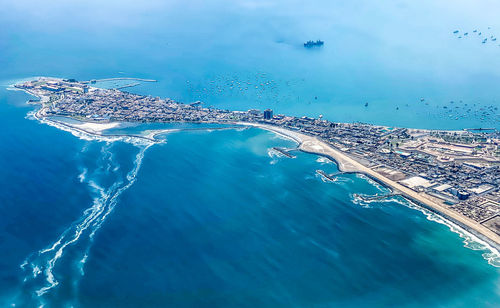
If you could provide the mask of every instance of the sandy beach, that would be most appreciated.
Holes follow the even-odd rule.
[[[78,124],[72,124],[72,126],[76,127],[83,130],[88,131],[95,133],[101,133],[105,130],[106,130],[120,126],[119,122],[99,123],[85,122],[84,123]]]
[[[392,189],[394,193],[398,193],[412,201],[438,214],[465,229],[482,240],[487,242],[498,251],[500,251],[500,236],[495,233],[484,226],[450,209],[440,200],[422,192],[417,192],[370,169],[341,151],[328,144],[316,137],[312,137],[301,133],[270,125],[249,123],[242,124],[258,127],[287,137],[299,143],[299,149],[304,152],[324,156],[335,161],[338,165],[340,171],[345,172],[362,173],[383,184]]]
[[[298,149],[304,152],[320,155],[329,158],[337,163],[340,171],[345,172],[362,173],[383,184],[392,189],[394,193],[399,194],[420,205],[440,215],[463,228],[479,238],[491,244],[496,250],[500,251],[500,236],[482,225],[463,215],[448,208],[442,200],[429,195],[423,192],[418,192],[407,187],[367,167],[344,152],[317,138],[292,130],[271,125],[256,123],[237,122],[232,124],[247,126],[252,126],[271,131],[286,138],[290,139],[298,143]],[[103,131],[120,126],[119,122],[98,123],[88,122],[83,122],[80,124],[73,124],[61,123],[63,124],[90,134],[101,135]],[[42,118],[44,109],[43,105],[35,114],[35,117]],[[159,132],[152,132],[152,136],[141,137],[155,142],[154,137]],[[41,103],[43,103],[45,97],[41,97]],[[36,95],[26,90],[25,91],[36,96]]]

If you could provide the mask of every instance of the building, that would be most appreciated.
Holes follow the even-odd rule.
[[[465,191],[458,191],[457,196],[459,200],[466,200],[470,197],[470,193],[469,193]]]
[[[264,110],[264,118],[265,120],[269,120],[273,118],[273,113],[272,109],[268,109]]]

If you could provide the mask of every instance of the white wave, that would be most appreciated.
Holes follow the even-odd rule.
[[[88,143],[87,143],[83,146],[81,151],[79,152],[82,153],[86,153],[88,151],[91,144],[90,142]]]
[[[103,170],[103,173],[109,174],[110,169],[112,168],[114,163],[113,158],[113,154],[110,150],[112,146],[113,143],[108,142],[107,141],[105,146],[101,147],[101,155],[102,153],[101,160],[103,161],[103,165],[101,165],[101,169]]]
[[[388,196],[388,198],[370,200],[362,198],[367,195],[355,194],[350,194],[351,200],[354,204],[360,205],[366,207],[371,207],[371,203],[384,202],[394,202],[407,207],[421,212],[430,221],[436,222],[445,225],[453,232],[458,234],[462,239],[465,248],[481,251],[485,251],[482,255],[485,260],[491,265],[495,267],[500,267],[500,251],[493,247],[488,243],[460,226],[433,212],[423,207],[418,205],[402,196]],[[366,180],[371,184],[377,187],[381,191],[388,191],[388,189],[365,175],[357,173],[356,177]]]
[[[106,194],[105,188],[104,188],[99,185],[94,181],[93,180],[89,180],[88,183],[89,187],[91,187],[92,188],[94,192],[98,192],[101,196],[101,198],[105,198]]]
[[[45,118],[37,118],[41,123],[49,125],[59,129],[70,133],[74,136],[82,140],[91,141],[101,141],[110,143],[113,142],[120,141],[138,146],[143,146],[148,145],[155,142],[154,141],[143,138],[137,136],[129,135],[118,136],[106,135],[97,134],[85,131],[67,124],[65,124]]]
[[[459,235],[462,240],[465,248],[478,251],[484,251],[482,255],[485,260],[491,265],[495,267],[500,267],[500,251],[493,247],[488,243],[460,226],[450,221],[436,213],[422,207],[403,197],[398,198],[393,198],[386,200],[400,204],[423,213],[428,220],[442,224],[446,226],[453,232]]]
[[[334,164],[334,162],[327,158],[322,156],[319,156],[316,160],[316,162],[323,164]]]
[[[279,155],[278,151],[277,151],[274,149],[273,148],[269,148],[267,152],[268,156],[271,158],[278,157]]]
[[[88,170],[87,168],[83,168],[83,170],[79,175],[78,177],[81,184],[82,183],[85,181]]]
[[[269,148],[267,152],[268,155],[271,159],[269,163],[270,165],[274,165],[279,162],[277,158],[284,156],[282,153],[280,153],[274,149],[273,148]]]
[[[67,123],[60,122],[46,117],[37,117],[37,110],[32,110],[27,113],[26,117],[27,119],[36,120],[42,123],[59,129],[70,133],[74,136],[80,139],[88,141],[102,141],[110,143],[120,141],[132,144],[138,146],[142,146],[157,142],[147,136],[121,135],[108,135],[102,134],[97,131],[88,131],[76,125],[72,125]],[[82,152],[86,152],[86,147],[82,148]]]
[[[250,127],[246,126],[242,126],[234,129],[238,132],[241,132],[246,130]]]
[[[99,221],[96,221],[94,224],[95,227],[89,237],[93,239],[95,232],[99,229],[106,218],[113,210],[117,202],[118,197],[120,196],[122,192],[126,190],[135,183],[138,171],[139,171],[146,151],[151,145],[148,145],[141,150],[136,156],[133,169],[126,176],[128,183],[117,190],[115,194],[111,198],[108,205],[107,210]]]
[[[86,233],[87,244],[87,248],[83,257],[79,262],[80,275],[84,275],[84,266],[88,256],[88,252],[94,236],[117,204],[119,196],[135,182],[137,174],[140,169],[146,150],[155,143],[150,143],[147,145],[139,147],[139,152],[136,154],[133,167],[126,175],[126,181],[117,180],[107,189],[101,186],[91,179],[87,181],[88,185],[96,195],[93,201],[92,206],[84,211],[81,218],[66,229],[54,243],[45,248],[40,250],[37,254],[30,257],[22,264],[22,269],[29,263],[32,269],[32,279],[36,279],[38,275],[43,274],[45,283],[35,290],[35,294],[40,298],[52,289],[59,285],[54,269],[60,259],[65,255],[65,251],[68,247],[82,241],[81,240]],[[111,168],[104,166],[113,160],[113,155],[109,151],[109,144],[105,144],[101,149],[101,153],[100,168]],[[87,177],[81,176],[82,182]],[[89,170],[85,168],[85,175]]]
[[[316,171],[315,175],[318,179],[318,176],[324,183],[343,184],[350,182],[352,182],[352,180],[346,177],[340,176],[330,176],[330,178],[327,177],[317,172]]]
[[[368,200],[364,199],[365,195],[359,194],[349,194],[351,201],[353,204],[365,207],[370,207],[371,203],[375,201],[376,200]],[[378,199],[377,201],[379,201]]]
[[[369,177],[361,173],[356,173],[355,176],[366,181],[379,190],[379,191],[384,192],[389,192],[390,190],[389,188],[383,185]]]
[[[299,143],[299,142],[291,136],[289,136],[278,131],[277,131],[271,130],[273,131],[269,131],[273,134],[271,138],[274,139],[278,139],[283,140],[290,141],[294,142],[298,147]]]
[[[57,241],[49,248],[44,249],[39,251],[39,254],[43,254],[54,250],[61,242],[61,238]],[[64,236],[64,233],[63,234]]]
[[[25,118],[31,120],[37,120],[35,116],[36,111],[32,111],[34,110],[30,111],[26,114]]]
[[[41,272],[40,268],[38,266],[34,266],[32,269],[33,277],[37,277]]]
[[[372,203],[380,203],[393,202],[421,212],[430,221],[442,224],[448,227],[452,232],[456,233],[461,237],[464,244],[464,247],[472,250],[485,251],[482,255],[485,260],[491,265],[496,267],[500,267],[500,252],[496,249],[470,232],[456,224],[446,219],[438,214],[418,205],[407,199],[401,196],[388,196],[387,198],[375,199],[366,199],[363,197],[374,197],[378,195],[373,196],[360,194],[350,194],[351,200],[354,204],[368,208],[372,208]]]
[[[84,276],[84,268],[94,236],[117,204],[119,196],[134,183],[146,151],[149,147],[157,143],[164,143],[166,140],[154,140],[156,134],[169,132],[169,130],[155,130],[152,136],[114,135],[105,135],[94,132],[90,132],[74,126],[47,118],[39,118],[36,111],[27,112],[26,118],[38,121],[42,123],[70,133],[77,138],[87,141],[80,152],[87,153],[92,141],[105,142],[105,145],[101,147],[101,154],[98,163],[99,169],[107,174],[116,173],[120,167],[114,160],[113,153],[110,149],[114,143],[118,141],[131,144],[139,148],[139,151],[135,158],[133,168],[126,175],[126,181],[117,180],[107,189],[98,184],[93,179],[89,179],[89,168],[83,167],[78,177],[81,183],[86,183],[96,195],[90,207],[83,211],[83,215],[76,221],[63,231],[58,240],[28,257],[20,266],[24,271],[29,264],[31,271],[24,279],[25,282],[29,280],[36,280],[34,295],[38,298],[40,306],[44,306],[43,296],[52,289],[59,285],[54,269],[60,259],[64,257],[66,249],[70,246],[82,242],[83,238],[88,239],[82,243],[87,247],[83,256],[79,262],[80,275]],[[39,276],[44,278],[42,284],[37,288]]]
[[[110,197],[110,193],[121,183],[117,181],[107,193],[103,193],[99,199],[95,199],[90,211],[85,211],[89,214],[84,218],[82,222],[71,228],[75,231],[70,239],[61,244],[52,258],[46,263],[44,271],[48,285],[45,286],[36,291],[36,295],[40,296],[44,295],[47,291],[53,288],[59,284],[54,275],[53,270],[56,263],[63,255],[65,248],[74,243],[78,241],[83,232],[97,219],[101,216],[105,209],[106,199]],[[60,240],[64,237],[65,238],[64,234]]]
[[[84,266],[88,258],[88,250],[84,255],[82,259],[80,261],[79,267],[81,276],[84,276],[85,274],[84,270]]]
[[[317,173],[316,172],[316,177],[318,177],[325,183],[337,183],[337,178],[335,177],[331,177],[329,178],[321,174]]]
[[[28,265],[28,261],[26,259],[20,266],[21,269],[25,269],[26,265]]]

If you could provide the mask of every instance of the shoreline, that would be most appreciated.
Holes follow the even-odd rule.
[[[341,172],[363,174],[388,188],[395,194],[399,195],[421,207],[441,216],[445,219],[458,226],[489,245],[496,253],[500,254],[500,236],[488,229],[484,226],[466,217],[447,208],[442,204],[440,204],[424,193],[417,192],[394,181],[389,179],[382,175],[363,165],[351,157],[316,137],[313,137],[286,129],[265,124],[245,123],[240,123],[243,125],[248,125],[256,127],[285,136],[298,143],[297,149],[305,153],[318,155],[329,159],[335,162]]]
[[[452,132],[461,133],[465,131],[499,131],[499,128],[479,128],[481,127],[473,128],[428,128],[397,125],[390,125],[367,122],[352,121],[354,122],[344,122],[347,123],[356,123],[370,125],[376,127],[380,127],[396,129],[403,128],[414,131],[431,132],[439,132],[448,133]],[[41,101],[42,97],[26,89],[20,88],[16,86],[21,82],[26,80],[27,81],[38,78],[42,78],[42,76],[34,76],[25,78],[10,80],[8,85],[6,86],[7,90],[23,91],[24,92],[40,99],[38,103],[34,102],[30,104],[37,105],[43,105]],[[113,78],[96,79],[96,82],[119,80],[133,80],[145,82],[158,82],[158,80],[132,77],[111,77]],[[243,124],[243,122],[233,122],[233,124],[246,125],[244,126],[261,125],[265,125],[267,124],[247,123]],[[43,78],[50,78],[56,80],[63,81],[65,78],[57,77],[48,77],[44,76]],[[84,84],[89,84],[90,80],[80,82]],[[104,89],[99,87],[89,87],[95,89]],[[198,123],[202,124],[204,122],[190,122],[193,123]],[[288,130],[292,133],[294,131]]]
[[[500,255],[500,236],[479,223],[448,208],[436,198],[422,192],[417,192],[395,181],[388,178],[365,166],[345,153],[317,137],[315,137],[289,129],[267,124],[242,122],[234,122],[230,123],[224,123],[247,127],[254,127],[269,131],[291,140],[298,144],[297,149],[305,153],[313,154],[325,157],[330,160],[336,163],[340,171],[348,173],[356,173],[363,174],[382,185],[390,189],[393,194],[401,195],[406,199],[425,209],[437,214],[443,218],[463,229],[471,234],[481,241],[483,241],[495,252]],[[100,137],[138,137],[149,141],[158,142],[154,137],[158,134],[162,133],[157,131],[145,137],[125,134],[121,135],[106,135],[94,130],[90,131],[69,124],[51,120],[46,117],[40,117],[39,113],[43,108],[43,98],[25,89],[21,89],[31,95],[40,98],[39,102],[33,104],[41,104],[42,107],[34,113],[34,117],[40,121],[43,119],[52,122],[92,135]],[[85,121],[79,121],[83,124],[88,123]]]

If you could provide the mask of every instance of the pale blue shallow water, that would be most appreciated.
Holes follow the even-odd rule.
[[[500,47],[471,35],[459,39],[452,31],[481,29],[483,35],[500,35],[495,3],[483,1],[471,3],[389,1],[381,5],[366,1],[338,2],[225,1],[205,2],[94,3],[90,2],[5,3],[0,8],[0,162],[0,305],[62,307],[236,307],[277,306],[408,307],[496,307],[500,301],[500,270],[479,243],[464,244],[463,239],[435,217],[428,217],[401,199],[362,204],[352,195],[384,193],[385,189],[355,174],[338,174],[336,183],[322,181],[315,170],[337,173],[336,165],[300,152],[294,160],[275,156],[270,148],[295,144],[259,129],[176,132],[166,135],[166,143],[153,145],[84,140],[62,130],[28,119],[27,94],[5,88],[15,80],[39,75],[84,79],[126,76],[152,78],[160,81],[128,89],[133,92],[170,97],[182,101],[202,100],[208,105],[232,109],[269,108],[292,115],[322,115],[331,120],[430,128],[498,127],[497,92]],[[169,125],[145,125],[114,130],[123,133],[173,127]],[[304,50],[302,41],[319,38],[326,42],[321,50]]]

